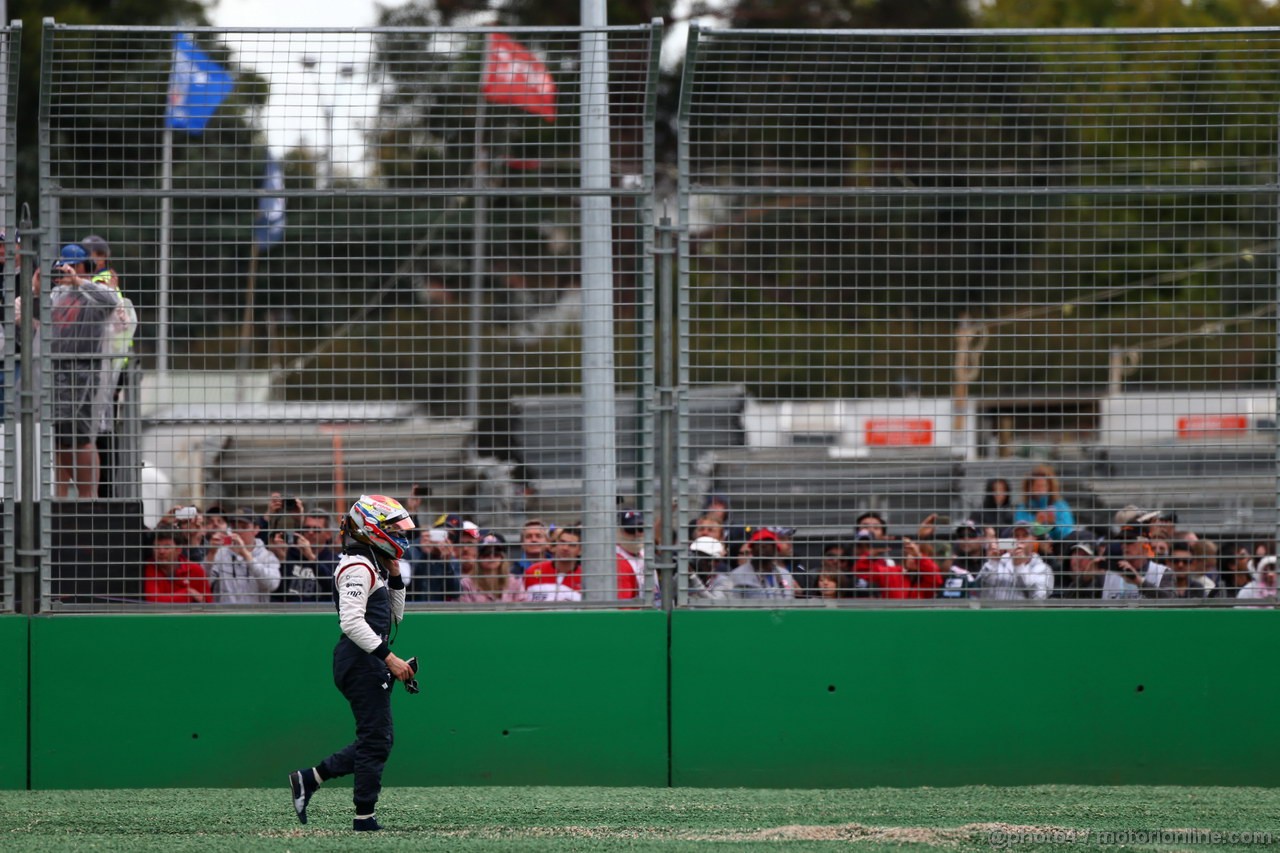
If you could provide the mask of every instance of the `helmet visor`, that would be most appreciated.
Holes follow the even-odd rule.
[[[410,532],[414,530],[416,526],[412,518],[406,514],[381,522],[380,527],[402,550],[408,548]]]
[[[379,526],[384,536],[392,542],[398,552],[395,556],[402,557],[409,546],[409,532],[416,528],[413,519],[407,515],[402,515],[401,517],[395,518],[382,522]]]
[[[407,515],[401,518],[387,521],[382,526],[389,531],[400,531],[405,532],[413,530],[416,526],[412,518]]]

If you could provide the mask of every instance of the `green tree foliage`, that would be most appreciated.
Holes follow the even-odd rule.
[[[415,1],[392,8],[384,8],[379,15],[379,26],[461,26],[471,24],[494,24],[506,26],[555,27],[576,26],[580,20],[580,7],[579,3],[556,0],[515,0],[496,4],[488,0],[436,0],[429,2]],[[648,23],[655,18],[667,18],[671,13],[674,0],[611,0],[607,5],[607,19],[611,26],[626,26]]]
[[[387,187],[456,192],[462,201],[449,203],[448,214],[423,221],[414,252],[425,265],[425,272],[449,293],[463,294],[473,286],[475,217],[482,216],[486,277],[503,278],[508,270],[533,285],[556,290],[575,269],[552,235],[576,233],[576,200],[567,195],[561,197],[522,195],[521,189],[567,189],[576,185],[578,129],[575,115],[551,123],[509,106],[489,103],[480,97],[485,44],[483,35],[399,28],[426,25],[439,17],[420,7],[408,6],[384,13],[381,25],[398,28],[377,36],[373,75],[384,81],[376,126],[371,132],[377,180]],[[564,36],[522,35],[523,43],[536,53],[566,56]],[[477,199],[475,191],[505,191]],[[549,59],[552,75],[561,76],[555,61]]]
[[[975,9],[975,23],[980,26],[1002,28],[1063,28],[1086,27],[1113,28],[1220,27],[1274,26],[1280,24],[1280,8],[1268,0],[1143,0],[1043,0],[1034,4],[1014,0],[980,0]]]
[[[969,21],[967,4],[958,0],[920,0],[916,2],[902,2],[898,0],[838,0],[832,3],[821,0],[805,0],[799,3],[786,0],[739,0],[722,13],[707,8],[699,11],[724,15],[729,26],[743,29],[762,28],[770,29],[787,28],[835,29],[872,28],[954,28],[967,26]]]
[[[706,349],[773,353],[770,371],[710,356],[701,378],[749,383],[782,396],[849,394],[848,377],[856,375],[861,395],[893,393],[897,370],[912,374],[911,386],[946,393],[933,343],[905,330],[914,322],[945,324],[963,312],[983,321],[1028,315],[997,328],[984,357],[1006,393],[1051,382],[1090,386],[1106,382],[1108,349],[1140,347],[1153,338],[1188,333],[1206,320],[1255,314],[1273,300],[1275,138],[1279,69],[1271,35],[1215,34],[1056,36],[795,36],[708,35],[699,46],[700,75],[690,102],[707,123],[686,119],[693,145],[689,179],[694,188],[741,189],[724,200],[717,225],[694,237],[694,308],[718,331],[769,318],[766,337],[718,338]],[[1246,344],[1208,360],[1199,344],[1151,361],[1150,381],[1189,383],[1259,379],[1271,368],[1268,349]],[[1084,23],[1224,23],[1213,18],[1119,16]],[[824,358],[813,358],[809,340],[845,340]],[[878,353],[898,352],[898,367],[877,368]],[[1019,26],[1058,22],[1010,18]]]
[[[1022,53],[1030,68],[1051,74],[1087,57],[1091,71],[1074,84],[1060,82],[1045,102],[1066,117],[1057,154],[1095,165],[1095,174],[1078,176],[1081,187],[1170,187],[1145,197],[1074,196],[1049,211],[1037,236],[1041,257],[1061,259],[1050,272],[1068,283],[1061,299],[1099,288],[1124,294],[1086,309],[1080,323],[1062,322],[1048,332],[1058,351],[1137,347],[1164,335],[1173,345],[1144,359],[1139,381],[1183,387],[1200,383],[1268,381],[1274,358],[1262,325],[1231,320],[1264,312],[1275,296],[1274,193],[1206,191],[1207,186],[1269,185],[1274,177],[1278,65],[1269,44],[1274,37],[1243,34],[1200,37],[1173,33],[1160,37],[1147,36],[1148,48],[1139,55],[1134,39],[1101,36],[1086,47],[1048,38],[1031,40]],[[980,26],[1032,28],[1059,27],[1162,28],[1280,26],[1280,7],[1255,0],[1179,0],[1018,3],[1007,0],[985,0],[975,11]],[[1188,333],[1206,321],[1226,319],[1225,338],[1205,339]],[[1026,364],[1026,344],[1021,342],[1011,360]],[[1104,365],[1095,364],[1090,378],[1096,381]]]

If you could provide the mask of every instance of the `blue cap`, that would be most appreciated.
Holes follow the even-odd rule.
[[[69,244],[62,247],[61,253],[57,261],[57,265],[77,265],[89,262],[89,256],[84,247],[78,244]]]
[[[639,510],[633,509],[625,509],[619,512],[619,527],[623,530],[629,532],[638,532],[644,529],[644,520],[643,515]]]

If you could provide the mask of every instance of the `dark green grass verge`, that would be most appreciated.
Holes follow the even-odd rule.
[[[253,851],[380,849],[426,851],[799,850],[900,850],[1083,849],[1176,850],[1280,850],[1280,789],[1050,786],[1014,788],[973,787],[934,789],[800,790],[585,788],[397,788],[385,790],[378,814],[388,830],[369,836],[351,833],[349,788],[323,788],[312,801],[308,826],[298,825],[284,785],[277,789],[216,789],[0,792],[0,848],[28,850],[218,850]],[[1133,833],[1179,829],[1227,833],[1271,833],[1271,843],[1146,840]],[[1085,831],[1130,833],[1115,840],[1083,835]]]

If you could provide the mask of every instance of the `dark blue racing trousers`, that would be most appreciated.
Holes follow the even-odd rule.
[[[334,652],[334,682],[349,703],[356,723],[356,739],[351,743],[322,761],[318,767],[321,778],[328,779],[354,774],[353,798],[357,814],[372,814],[381,790],[381,777],[393,743],[393,724],[391,710],[391,696],[394,679],[384,662],[372,655],[364,652],[344,638]]]

